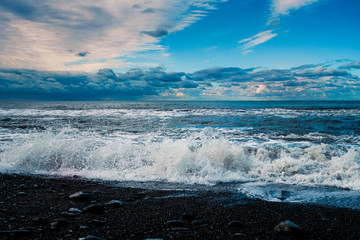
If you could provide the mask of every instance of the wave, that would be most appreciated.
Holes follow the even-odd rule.
[[[342,117],[346,116],[353,117],[360,117],[360,109],[293,109],[273,108],[251,109],[178,109],[171,109],[167,110],[163,109],[96,109],[21,109],[0,109],[0,116],[5,117],[10,120],[9,116],[12,117],[16,116],[21,117],[27,116],[28,117],[56,116],[75,117],[97,116],[128,117],[154,117],[167,118],[174,117],[197,116],[244,116],[248,115],[255,116],[270,116],[286,118],[294,118],[303,116],[312,117]]]
[[[211,128],[206,128],[199,132],[195,132],[185,137],[177,139],[161,136],[154,133],[141,135],[124,135],[101,136],[95,133],[85,132],[70,128],[66,128],[58,132],[35,132],[28,136],[2,143],[0,154],[0,171],[16,171],[20,172],[65,175],[71,175],[75,174],[90,178],[127,181],[159,181],[198,184],[214,184],[220,182],[245,181],[255,181],[293,184],[334,186],[356,190],[360,190],[360,153],[358,147],[349,145],[337,146],[307,142],[299,143],[271,140],[264,143],[232,141],[224,137],[221,131]]]

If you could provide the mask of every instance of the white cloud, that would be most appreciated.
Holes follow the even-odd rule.
[[[278,34],[273,32],[273,30],[268,30],[259,33],[253,36],[239,41],[238,43],[242,44],[243,51],[242,54],[246,54],[252,51],[251,49],[256,46],[263,43],[268,41],[278,35]]]
[[[273,0],[272,5],[272,15],[276,17],[282,15],[288,15],[291,10],[295,10],[310,4],[317,2],[319,0]]]
[[[160,54],[164,53],[164,49],[159,43],[159,39],[143,32],[152,32],[158,29],[163,29],[169,33],[182,30],[207,15],[210,6],[225,1],[203,0],[138,0],[134,1],[122,0],[65,0],[61,1],[53,0],[43,1],[23,0],[10,3],[10,1],[0,2],[0,30],[0,66],[7,68],[29,68],[41,70],[65,70],[94,71],[103,67],[120,68],[130,65],[124,58],[130,54],[138,51],[155,50],[160,50]],[[80,51],[89,53],[85,56],[80,57],[76,55]],[[147,9],[153,9],[151,14],[143,12]],[[18,8],[25,11],[18,11],[14,10],[18,3]]]

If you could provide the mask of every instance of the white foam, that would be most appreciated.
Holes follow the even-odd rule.
[[[360,191],[360,156],[358,147],[345,145],[340,147],[323,144],[314,144],[307,142],[294,144],[274,140],[263,143],[232,141],[223,137],[222,132],[211,128],[206,128],[200,132],[194,132],[185,137],[181,137],[177,139],[158,135],[154,133],[135,137],[119,133],[111,136],[102,136],[95,133],[85,133],[75,129],[66,128],[59,132],[55,133],[49,131],[32,133],[25,137],[18,138],[8,142],[2,142],[0,154],[0,171],[15,171],[67,175],[77,174],[85,177],[118,180],[145,181],[161,181],[189,183],[212,184],[218,182],[243,181],[253,181],[310,185],[324,185],[344,187]]]

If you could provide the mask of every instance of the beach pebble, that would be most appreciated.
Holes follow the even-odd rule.
[[[301,232],[301,228],[297,225],[291,221],[289,220],[287,220],[282,222],[276,226],[275,226],[274,230],[277,232],[281,232],[293,234],[293,233],[297,233]]]
[[[204,224],[204,221],[202,220],[195,220],[191,222],[193,223],[192,224],[196,226]]]
[[[43,217],[39,217],[34,219],[34,223],[42,226],[47,225],[49,221],[47,221],[49,220]]]
[[[182,220],[191,221],[193,221],[195,218],[192,214],[188,213],[183,213],[181,217]]]
[[[24,184],[22,184],[18,186],[17,189],[23,190],[27,190],[30,188]]]
[[[22,229],[20,230],[4,230],[0,231],[0,236],[7,236],[10,237],[5,239],[9,239],[28,239],[28,238],[31,234],[29,230]]]
[[[107,201],[106,205],[111,207],[118,208],[125,206],[123,205],[128,205],[128,203],[117,200],[112,200],[108,202]]]
[[[87,213],[100,214],[104,212],[104,208],[102,204],[92,204],[88,206],[83,209],[83,212]]]
[[[171,227],[184,227],[184,222],[180,220],[169,220],[171,221],[167,221],[166,224],[167,225]]]
[[[66,217],[73,217],[77,215],[79,215],[79,214],[67,212],[63,212],[62,211],[61,216]]]
[[[242,222],[235,220],[228,223],[228,225],[229,228],[243,228],[244,226],[244,224]]]
[[[67,226],[68,226],[69,222],[62,220],[56,220],[56,221],[51,223],[51,228],[54,229],[58,229],[63,228]]]
[[[84,211],[79,210],[81,209],[74,208],[70,208],[68,211],[72,213],[76,213],[80,214]]]
[[[183,227],[175,227],[170,229],[172,230],[170,231],[177,231],[175,232],[185,231],[189,231],[187,228]]]
[[[79,238],[79,240],[107,240],[104,238],[98,237],[90,235],[87,236],[82,238]]]
[[[77,192],[69,196],[70,199],[83,202],[90,201],[91,201],[95,198],[94,197],[92,193],[85,192],[79,191],[81,192]]]
[[[99,225],[97,226],[102,226],[106,225],[106,221],[95,219],[94,219],[90,221],[90,224]]]

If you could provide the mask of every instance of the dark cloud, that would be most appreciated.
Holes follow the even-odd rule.
[[[297,66],[299,67],[294,67],[290,69],[291,71],[302,70],[313,68],[318,67],[324,65],[322,64],[304,64],[306,65]]]
[[[142,33],[149,35],[149,36],[157,38],[166,37],[169,33],[166,29],[162,28],[157,28],[156,30],[152,31],[142,31]]]
[[[143,9],[142,13],[154,13],[158,10],[157,9],[153,8],[148,8],[144,10]]]
[[[164,67],[147,68],[134,68],[122,73],[116,73],[111,69],[107,68],[101,69],[94,73],[48,72],[23,69],[0,69],[0,99],[18,99],[59,100],[99,100],[103,99],[124,100],[176,98],[183,95],[195,99],[237,99],[240,95],[250,99],[254,97],[269,99],[360,99],[360,85],[359,78],[342,69],[333,69],[321,67],[309,70],[277,69],[244,69],[236,67],[217,67],[200,70],[192,73],[166,71]]]
[[[221,67],[213,67],[215,68],[210,68],[194,72],[194,73],[189,77],[195,81],[202,81],[209,80],[216,81],[221,79],[222,80],[226,80],[224,79],[230,80],[237,77],[246,75],[248,71],[240,68],[232,67],[223,68]]]
[[[135,9],[140,9],[142,7],[140,6],[141,5],[136,4],[132,5],[132,8]]]
[[[89,53],[88,51],[79,51],[76,55],[76,56],[83,57],[87,56]]]
[[[36,7],[23,1],[15,0],[1,0],[0,3],[0,8],[1,8],[17,16],[27,20],[32,20],[37,17],[38,13],[38,11]]]
[[[354,62],[340,66],[339,69],[360,69],[360,61],[356,61],[358,62]]]

